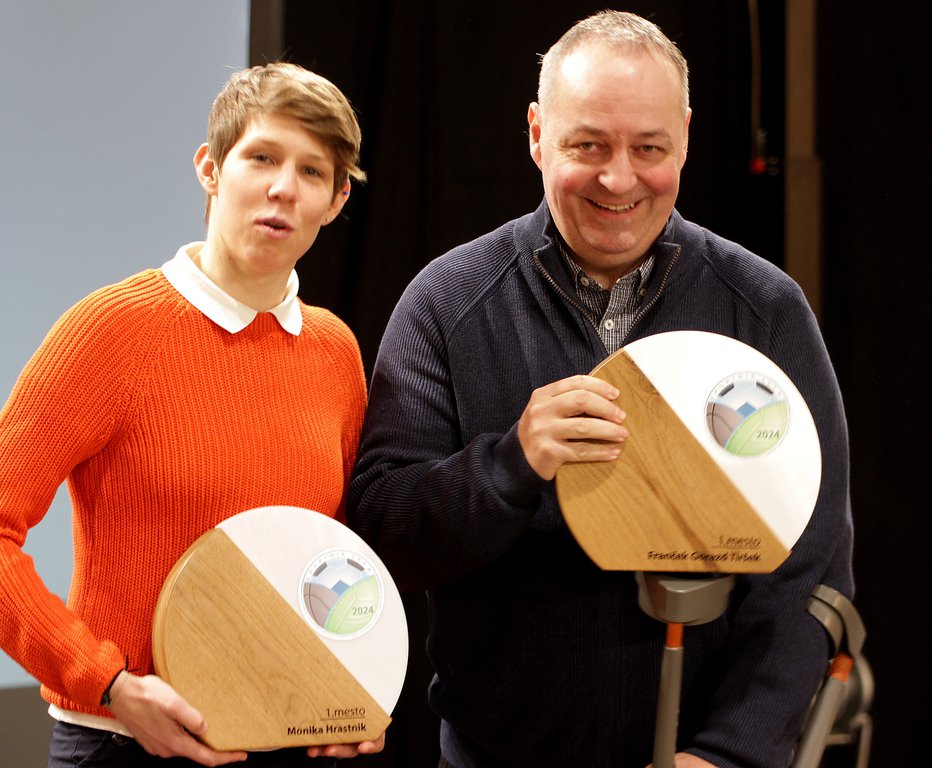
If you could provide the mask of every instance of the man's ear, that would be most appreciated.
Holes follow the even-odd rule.
[[[541,150],[540,146],[541,134],[541,110],[540,106],[537,102],[533,102],[529,105],[527,117],[529,128],[529,148],[530,154],[536,165],[541,168]]]
[[[689,129],[692,113],[692,109],[687,109],[684,127],[684,134],[682,152],[682,161],[680,165],[681,169],[685,162],[688,150]]]
[[[197,148],[193,160],[198,180],[202,187],[208,195],[216,195],[219,176],[219,169],[217,165],[209,154],[208,146],[205,142]]]

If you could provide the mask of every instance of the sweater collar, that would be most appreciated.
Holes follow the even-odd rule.
[[[196,265],[189,254],[204,246],[199,242],[194,242],[180,247],[173,259],[162,265],[162,271],[169,283],[190,303],[212,321],[229,332],[235,334],[249,326],[259,313],[231,296],[210,280]],[[303,323],[298,297],[298,278],[296,272],[292,271],[286,286],[286,296],[280,304],[269,310],[284,330],[294,336],[299,336]]]
[[[558,241],[560,237],[545,198],[534,213],[524,219],[523,231],[516,233],[516,237],[531,244],[531,249],[542,267],[561,288],[571,295],[575,289],[573,276],[561,257]],[[677,234],[678,226],[683,220],[675,209],[667,222],[664,229],[652,247],[655,263],[646,287],[649,295],[659,289],[661,280],[669,276],[669,268],[672,262],[676,261],[681,250]]]

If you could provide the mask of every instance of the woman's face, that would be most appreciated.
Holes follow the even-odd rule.
[[[195,159],[202,185],[212,197],[208,227],[207,246],[211,249],[212,262],[225,276],[243,280],[289,275],[295,264],[314,242],[321,227],[332,222],[347,199],[348,187],[334,196],[334,163],[331,149],[293,117],[273,113],[256,115],[218,168],[210,158],[204,144]]]

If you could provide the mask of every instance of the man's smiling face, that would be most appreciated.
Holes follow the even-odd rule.
[[[579,266],[606,287],[638,265],[645,257],[671,214],[678,194],[680,173],[686,157],[689,115],[684,107],[680,79],[672,64],[649,53],[635,50],[623,51],[602,45],[573,51],[559,64],[546,104],[532,104],[528,113],[531,155],[541,170],[546,198],[557,226]]]

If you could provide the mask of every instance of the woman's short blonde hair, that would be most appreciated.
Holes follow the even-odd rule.
[[[241,137],[256,114],[284,114],[298,119],[307,130],[321,140],[332,151],[334,163],[334,195],[338,194],[350,178],[363,182],[367,177],[358,164],[361,144],[361,133],[356,116],[348,100],[336,86],[323,77],[292,63],[276,62],[244,69],[233,74],[215,100],[209,114],[207,140],[209,153],[219,168],[231,149]]]

